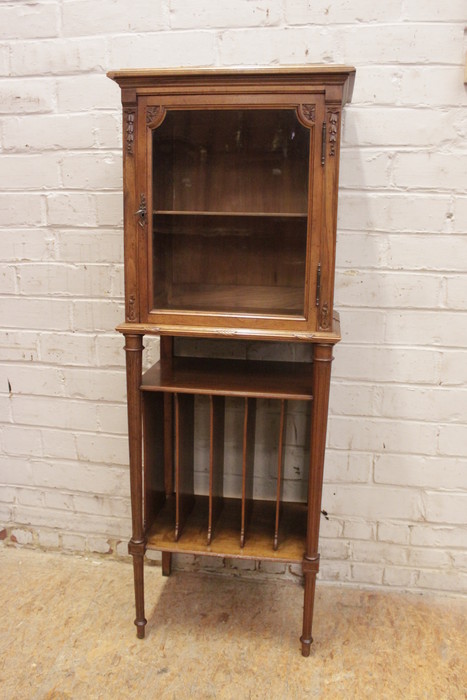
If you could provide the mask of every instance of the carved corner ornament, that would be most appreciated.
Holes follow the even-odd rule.
[[[337,138],[338,134],[339,116],[339,110],[328,110],[329,126],[329,156],[336,156]]]
[[[125,109],[124,112],[125,124],[124,126],[126,138],[126,153],[133,156],[134,135],[135,113],[135,109]]]
[[[165,117],[166,111],[162,106],[148,106],[146,109],[146,123],[147,127],[153,129],[160,125]]]
[[[297,115],[299,119],[305,126],[309,127],[314,125],[315,121],[316,109],[316,105],[312,104],[300,104],[297,109]]]

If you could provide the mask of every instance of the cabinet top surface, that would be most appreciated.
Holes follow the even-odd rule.
[[[254,68],[238,68],[234,69],[216,68],[192,68],[184,69],[180,68],[168,69],[124,69],[109,71],[107,74],[108,77],[115,80],[126,78],[137,78],[186,77],[200,77],[217,75],[226,76],[259,76],[263,77],[268,75],[275,76],[279,75],[283,76],[300,74],[303,75],[318,75],[323,76],[337,74],[353,74],[357,71],[354,67],[345,65],[311,64],[313,65],[295,65],[273,68],[266,67]]]

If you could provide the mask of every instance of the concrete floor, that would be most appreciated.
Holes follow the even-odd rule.
[[[133,586],[131,565],[113,560],[97,560],[4,547],[0,549],[0,696],[2,700],[135,699],[230,698],[234,700],[316,698],[352,700],[361,698],[392,699],[464,700],[467,696],[467,645],[466,602],[454,599],[346,589],[319,584],[315,608],[314,642],[310,658],[301,658],[299,640],[303,594],[300,586],[291,582],[246,580],[224,576],[176,572],[166,580],[157,566],[146,566],[147,638],[137,641],[133,621]]]

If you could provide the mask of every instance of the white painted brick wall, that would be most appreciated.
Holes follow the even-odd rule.
[[[325,62],[356,64],[357,72],[353,103],[346,109],[343,132],[337,263],[336,302],[342,313],[343,341],[336,349],[323,502],[321,579],[343,582],[465,594],[467,583],[467,195],[467,93],[463,84],[465,1],[367,0],[241,0],[237,2],[198,0],[37,0],[0,3],[0,281],[2,294],[0,344],[0,540],[30,546],[122,555],[130,531],[123,342],[112,328],[123,319],[121,152],[120,96],[118,87],[105,77],[105,70],[126,67],[233,66]],[[300,496],[298,477],[304,452],[306,413],[297,405],[287,421],[286,495]],[[265,437],[278,416],[266,401],[259,416],[255,490],[260,495],[271,494],[275,448],[265,448]],[[240,413],[234,410],[228,425],[230,488],[239,486],[234,444]],[[207,410],[200,405],[197,482],[205,485],[206,435],[201,421]],[[238,356],[268,357],[268,346],[238,345]],[[242,575],[282,575],[286,568],[250,567]],[[304,360],[307,350],[282,346],[280,356]],[[147,365],[158,357],[157,343],[148,342]],[[203,566],[204,559],[181,560],[179,566]]]

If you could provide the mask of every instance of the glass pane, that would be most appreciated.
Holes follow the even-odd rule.
[[[153,131],[153,245],[154,307],[159,309],[303,315],[307,227],[308,178],[310,139],[309,130],[300,124],[294,110],[251,110],[190,110],[169,112],[160,127]]]

